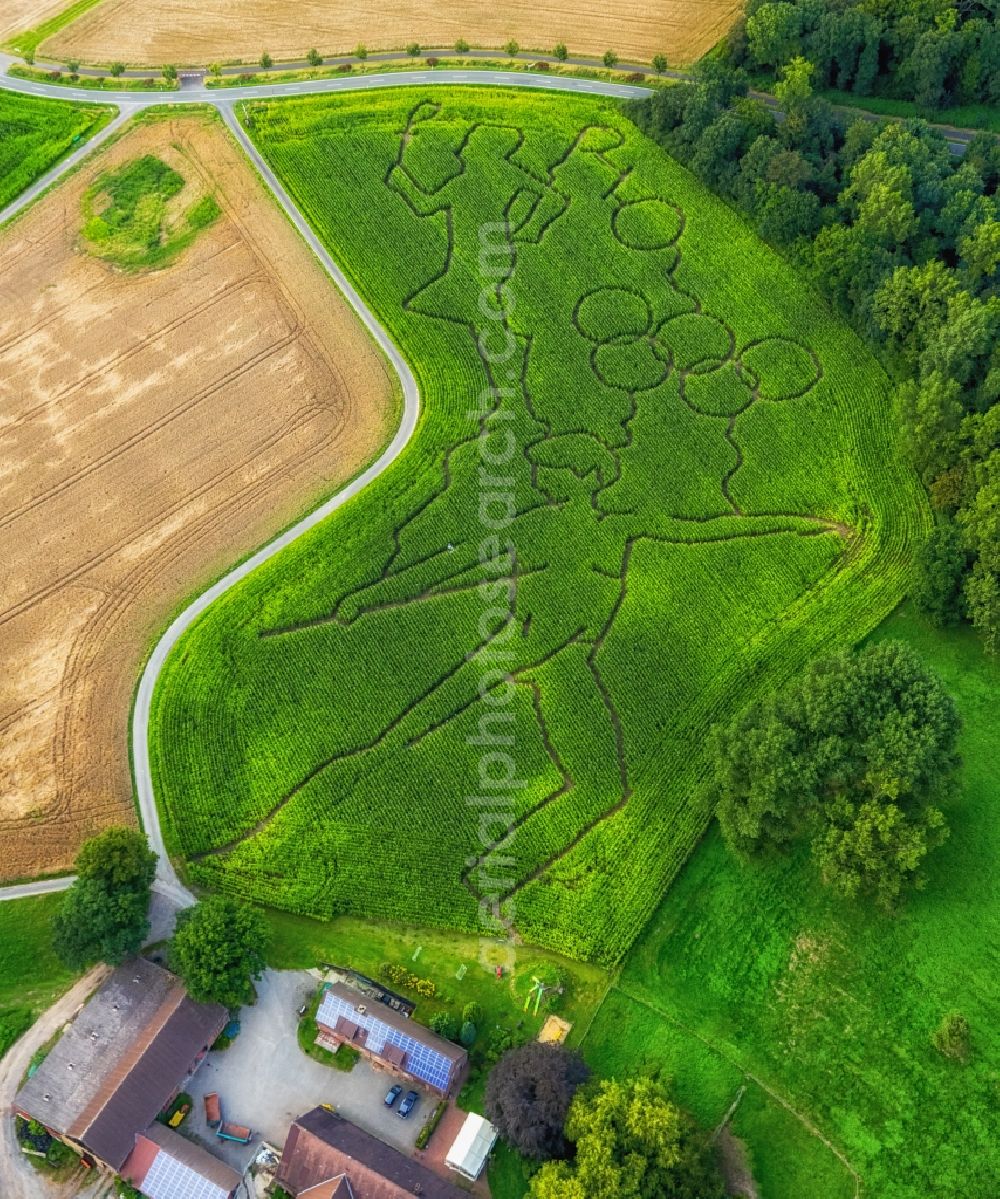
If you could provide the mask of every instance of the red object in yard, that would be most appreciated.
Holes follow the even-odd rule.
[[[205,1095],[204,1100],[206,1119],[209,1126],[215,1128],[221,1123],[221,1106],[218,1094],[213,1092]]]
[[[216,1133],[218,1138],[243,1144],[249,1143],[253,1134],[249,1127],[228,1123],[223,1123],[218,1129]]]
[[[496,977],[498,980],[503,978],[503,970],[502,966],[498,965],[496,967]]]

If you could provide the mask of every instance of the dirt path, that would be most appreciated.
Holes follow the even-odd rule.
[[[807,1115],[799,1110],[759,1076],[751,1071],[725,1047],[714,1042],[678,1019],[666,1009],[619,985],[617,989],[631,1001],[646,1008],[700,1042],[737,1069],[750,1081],[754,1083],[772,1099],[792,1115],[838,1159],[854,1181],[854,1199],[859,1199],[862,1193],[862,1183],[860,1175],[847,1157],[816,1125]]]
[[[45,1012],[33,1026],[0,1061],[0,1195],[5,1199],[55,1199],[76,1192],[76,1183],[57,1186],[47,1182],[26,1160],[17,1143],[11,1109],[21,1079],[29,1066],[33,1054],[70,1020],[86,999],[110,972],[109,967],[99,966],[88,972],[55,1004]]]

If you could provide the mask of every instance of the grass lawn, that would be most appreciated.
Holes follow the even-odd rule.
[[[460,1017],[463,1006],[477,1001],[485,1011],[477,1050],[498,1026],[514,1032],[519,1040],[534,1039],[548,1014],[544,1006],[538,1016],[523,1010],[524,995],[534,973],[544,966],[555,966],[564,977],[565,993],[553,1011],[574,1025],[569,1043],[579,1041],[606,991],[609,977],[600,967],[570,961],[552,953],[523,946],[512,948],[494,941],[433,930],[378,924],[346,916],[327,923],[269,909],[265,914],[272,931],[269,964],[278,969],[311,968],[324,963],[353,968],[383,982],[379,970],[382,963],[399,963],[415,974],[437,984],[437,997],[426,1000],[400,986],[385,983],[417,1003],[416,1017],[425,1023],[438,1011],[448,1011]],[[479,1080],[474,1077],[466,1098],[470,1106],[476,1106]],[[496,965],[503,966],[503,980],[496,978]]]
[[[928,887],[892,918],[835,899],[818,885],[810,863],[801,856],[766,866],[742,868],[728,855],[715,828],[705,838],[637,943],[583,1045],[588,1058],[601,1072],[620,1072],[640,1062],[661,1065],[674,1075],[678,1097],[706,1124],[717,1118],[749,1071],[818,1128],[860,1173],[865,1193],[884,1199],[958,1199],[994,1193],[1000,1158],[994,1123],[1000,1091],[1000,998],[996,982],[1000,951],[1000,825],[997,821],[1000,665],[986,660],[969,632],[935,633],[905,611],[890,618],[874,637],[907,640],[944,678],[963,714],[964,794],[948,815],[953,835],[930,862]],[[824,1146],[760,1089],[751,1084],[733,1126],[749,1145],[757,1178],[767,1199],[838,1199],[853,1192],[850,1175]],[[973,1054],[967,1065],[947,1061],[931,1046],[931,1035],[943,1015],[957,1009],[972,1027]]]
[[[834,89],[825,89],[820,93],[836,105],[858,109],[883,115],[906,119],[921,117],[934,123],[969,129],[980,129],[1000,133],[1000,108],[984,104],[957,106],[930,113],[922,110],[912,101],[863,96]]]
[[[60,963],[51,948],[51,922],[60,904],[61,896],[50,895],[0,903],[0,1057],[4,1054],[40,1013],[54,1001],[76,977]]]

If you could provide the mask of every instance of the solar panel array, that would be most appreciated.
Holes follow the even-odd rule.
[[[403,1070],[443,1092],[448,1090],[452,1069],[451,1059],[412,1036],[385,1023],[369,1013],[359,1014],[355,1005],[327,990],[318,1011],[317,1021],[333,1029],[341,1015],[367,1031],[365,1048],[377,1056],[381,1055],[386,1044],[397,1046],[407,1054]]]
[[[178,1161],[161,1149],[154,1160],[142,1184],[142,1193],[150,1199],[227,1199],[228,1193],[223,1187],[203,1177],[190,1167]]]

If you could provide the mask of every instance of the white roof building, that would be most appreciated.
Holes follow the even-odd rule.
[[[469,1113],[453,1144],[446,1157],[446,1166],[474,1182],[481,1174],[498,1135],[496,1128],[482,1116],[474,1113]]]

